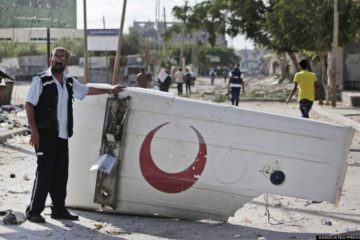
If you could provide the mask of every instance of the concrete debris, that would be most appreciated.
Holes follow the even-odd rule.
[[[19,144],[27,144],[29,142],[29,138],[26,134],[26,136],[22,135],[15,135],[11,138],[7,139],[6,144],[11,146]]]
[[[24,110],[22,105],[4,105],[0,107],[0,130],[7,130],[17,128],[28,125],[27,122],[26,112]]]
[[[1,107],[2,111],[5,111],[9,113],[16,113],[20,111],[23,111],[24,110],[24,106],[21,104],[19,105],[2,105]]]
[[[104,226],[103,224],[96,223],[98,224],[94,224],[94,226],[96,230],[99,230],[105,227]]]
[[[5,213],[3,220],[4,224],[18,224],[22,223],[26,221],[26,217],[24,213],[19,211],[7,210],[6,211],[2,211],[1,213]]]

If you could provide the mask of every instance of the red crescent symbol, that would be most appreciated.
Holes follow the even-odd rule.
[[[168,193],[178,193],[186,190],[192,186],[196,182],[203,171],[206,163],[207,155],[207,149],[205,141],[201,135],[194,127],[189,126],[194,130],[198,137],[199,141],[199,150],[194,162],[186,169],[184,171],[176,173],[171,173],[165,172],[158,167],[154,162],[151,155],[151,143],[153,138],[155,134],[159,129],[165,125],[170,124],[168,122],[158,126],[148,133],[144,140],[140,150],[140,167],[143,175],[147,182],[155,188],[160,191]]]

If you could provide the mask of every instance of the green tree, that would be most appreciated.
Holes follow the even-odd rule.
[[[333,0],[270,0],[266,1],[260,0],[209,0],[200,3],[187,10],[187,27],[193,29],[206,29],[212,37],[210,43],[216,34],[225,32],[231,36],[242,34],[256,43],[262,46],[277,52],[284,52],[288,53],[294,62],[295,67],[297,61],[293,53],[304,51],[315,51],[326,50],[330,48],[332,39],[333,9]],[[343,0],[339,2],[340,38],[339,43],[342,45],[354,39],[359,30],[360,17],[359,16],[360,8],[358,3],[351,0]],[[174,12],[176,17],[182,17],[179,10]]]
[[[124,37],[121,51],[124,56],[128,55],[132,55],[140,53],[141,49],[141,47],[143,44],[144,39],[134,30],[130,29],[129,33],[128,34],[124,34]]]
[[[46,53],[42,47],[44,45],[33,43],[21,43],[17,42],[13,41],[15,42],[8,42],[0,43],[0,55],[3,57],[10,57],[29,56],[42,55]]]
[[[31,56],[42,55],[47,52],[41,52],[41,49],[38,44],[34,43],[28,43],[26,44],[21,44],[17,49],[16,56],[20,57],[21,56]]]
[[[4,42],[0,43],[0,55],[5,58],[12,57],[16,57],[17,52],[16,51],[17,47],[18,49],[19,43],[17,42]]]
[[[76,39],[68,37],[63,37],[61,38],[60,38],[53,43],[51,47],[53,48],[58,47],[63,47],[67,49],[71,54],[71,55],[75,56],[80,57],[84,56],[84,43],[83,39]]]
[[[317,55],[320,60],[322,69],[323,85],[327,89],[325,78],[326,78],[326,63],[325,54],[331,49],[333,30],[333,0],[270,0],[266,1],[260,0],[209,0],[198,4],[188,10],[186,15],[189,28],[205,28],[213,37],[218,32],[223,33],[223,28],[219,30],[217,26],[225,26],[225,32],[231,36],[242,34],[259,45],[279,53],[287,53],[291,59],[294,66],[298,69],[298,62],[295,53],[304,53],[312,55]],[[351,0],[341,0],[338,5],[339,11],[339,45],[342,46],[349,42],[359,38],[360,26],[360,2]],[[179,13],[174,15],[179,18]]]
[[[326,53],[331,50],[333,38],[333,0],[316,0],[318,1],[304,0],[291,1],[289,0],[279,0],[273,5],[272,11],[268,11],[266,21],[267,31],[271,33],[271,41],[269,47],[281,52],[287,52],[292,59],[295,66],[297,66],[297,60],[293,52],[299,52],[306,56],[312,56],[312,59],[319,59],[321,63],[322,75],[322,83],[324,88],[328,89],[326,81],[327,75]],[[339,45],[342,46],[354,40],[359,27],[359,6],[350,0],[339,1]],[[329,94],[327,93],[327,100]]]

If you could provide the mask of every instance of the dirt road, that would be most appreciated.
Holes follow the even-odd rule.
[[[44,212],[47,221],[45,225],[35,224],[28,221],[20,225],[5,225],[0,222],[0,239],[126,239],[207,239],[211,240],[222,239],[310,239],[319,234],[333,233],[331,234],[360,230],[360,176],[359,172],[360,162],[360,136],[358,131],[353,141],[350,154],[347,160],[349,166],[341,201],[338,207],[324,202],[315,204],[310,201],[273,195],[269,195],[266,201],[266,195],[260,196],[237,211],[234,216],[229,218],[228,223],[219,223],[206,220],[197,222],[175,219],[169,219],[152,217],[121,215],[115,215],[84,211],[73,209],[72,211],[80,215],[80,221],[74,222],[52,220],[49,215],[51,209],[47,208]],[[26,206],[29,202],[36,164],[36,159],[32,149],[28,144],[29,136],[12,138],[0,146],[0,210],[10,209],[24,211]],[[295,103],[289,105],[277,102],[241,102],[242,107],[289,115],[298,116],[299,112]],[[317,120],[342,123],[339,119],[326,117],[313,111],[311,117]],[[23,89],[17,89],[19,95],[23,96]],[[10,177],[11,173],[15,174],[14,178]],[[203,87],[210,90],[207,85]]]

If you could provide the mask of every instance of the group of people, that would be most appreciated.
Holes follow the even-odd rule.
[[[209,73],[211,84],[213,86],[214,86],[215,80],[217,77],[217,73],[215,69],[216,68],[212,68]],[[230,74],[232,74],[230,73],[232,72],[227,69],[223,69],[222,74],[222,76],[224,80],[224,84],[226,84],[227,80],[228,79]]]
[[[177,87],[178,96],[182,96],[183,94],[183,85],[185,82],[186,96],[191,96],[191,88],[194,84],[194,80],[192,74],[190,73],[188,68],[185,69],[185,73],[183,73],[182,68],[180,68],[175,72],[174,76]]]
[[[230,93],[231,98],[231,102],[233,106],[238,106],[239,103],[241,88],[243,93],[245,92],[245,87],[244,82],[242,77],[242,73],[240,70],[240,63],[237,63],[232,71],[229,72],[225,70],[223,71],[224,83],[226,84],[227,77],[229,77],[229,81],[227,85],[228,90],[227,95],[229,95]],[[212,87],[213,86],[217,75],[215,68],[212,68],[209,73]]]
[[[190,96],[191,94],[191,87],[193,84],[193,79],[191,74],[187,68],[185,69],[185,73],[182,72],[182,68],[180,68],[175,72],[174,76],[176,84],[177,82],[178,96],[182,96],[183,94],[183,85],[185,82],[186,92],[186,96]],[[159,73],[157,77],[159,89],[161,91],[168,92],[171,84],[172,79],[168,69],[162,68]],[[141,67],[141,70],[139,74],[137,74],[136,79],[136,86],[138,87],[145,88],[149,88],[149,84],[151,80],[148,75],[148,74],[145,73],[145,69]]]
[[[48,193],[52,199],[51,212],[51,218],[57,219],[78,220],[78,216],[71,214],[67,209],[65,205],[69,161],[68,140],[73,135],[73,99],[82,99],[88,95],[115,94],[124,90],[125,86],[117,85],[110,88],[97,88],[89,87],[81,83],[76,79],[64,73],[69,57],[68,51],[61,47],[57,47],[51,53],[49,61],[50,66],[46,71],[36,74],[32,80],[26,102],[26,111],[29,125],[31,130],[30,143],[34,148],[37,156],[37,168],[30,203],[26,210],[27,219],[32,222],[39,223],[46,223],[45,219],[41,214],[44,209]],[[299,88],[299,99],[300,109],[303,117],[308,118],[315,96],[315,86],[316,78],[315,74],[307,70],[308,64],[305,59],[300,62],[301,71],[296,74],[294,80],[294,87],[287,100],[287,104]],[[239,102],[240,89],[244,90],[244,82],[241,76],[240,65],[236,64],[230,76],[228,87],[232,95],[231,101],[233,105],[237,106]],[[184,75],[180,67],[175,74],[175,78],[178,88],[178,94],[182,96],[182,85],[185,80],[186,94],[191,94],[191,75],[187,68]],[[143,68],[137,77],[139,87],[148,87],[149,80]],[[171,81],[169,73],[165,71],[164,77],[160,82],[167,82],[163,90],[167,91]]]
[[[170,75],[168,70],[163,68],[160,72],[158,76],[158,80],[159,90],[161,91],[168,92],[171,84],[171,75]],[[145,68],[141,68],[140,71],[141,72],[137,74],[136,79],[136,86],[142,88],[150,88],[151,78],[148,73],[145,72]]]
[[[299,62],[300,71],[295,74],[293,82],[295,83],[287,99],[286,103],[288,104],[298,90],[298,97],[299,107],[301,114],[303,118],[309,118],[309,113],[313,105],[315,98],[315,94],[318,88],[316,74],[310,71],[310,66],[307,60],[304,59]],[[244,93],[245,89],[243,78],[241,76],[240,65],[241,64],[237,63],[234,68],[229,74],[228,93],[231,94],[231,101],[232,105],[238,106],[240,95],[240,90]],[[213,76],[216,77],[216,74],[211,75],[210,72],[211,79],[211,83],[213,86]],[[321,96],[319,96],[319,105],[323,105]],[[226,83],[226,78],[224,73],[224,80]]]

